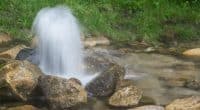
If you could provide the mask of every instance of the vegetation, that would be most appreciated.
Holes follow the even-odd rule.
[[[153,44],[161,42],[166,42],[166,40],[170,42],[175,40],[178,41],[186,41],[195,40],[199,39],[200,31],[200,0],[0,0],[0,32],[7,32],[11,34],[14,38],[18,40],[27,42],[30,38],[30,31],[33,20],[39,10],[44,7],[48,6],[63,5],[63,4],[69,6],[72,10],[74,14],[79,20],[83,27],[84,33],[88,36],[96,36],[103,35],[109,37],[114,42],[130,42],[136,40],[144,40],[148,42]]]

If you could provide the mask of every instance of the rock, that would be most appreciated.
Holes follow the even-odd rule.
[[[39,109],[31,105],[24,105],[22,106],[12,107],[5,109],[8,110],[39,110]]]
[[[24,45],[18,45],[14,47],[1,53],[0,52],[0,57],[5,58],[15,59],[20,50],[24,49],[25,48],[27,47]]]
[[[86,70],[90,72],[90,74],[94,75],[92,74],[97,73],[102,73],[102,71],[106,71],[107,70],[112,66],[113,66],[113,63],[109,61],[107,60],[109,59],[107,59],[102,56],[96,56],[96,58],[94,54],[93,54],[91,55],[86,56],[84,60],[86,65]],[[90,52],[85,53],[87,54]]]
[[[82,103],[86,103],[87,101],[87,93],[81,85],[74,80],[69,80],[62,78],[54,76],[47,75],[45,76],[41,76],[39,79],[39,86],[42,90],[42,91],[45,96],[46,101],[47,99],[47,103],[48,103],[50,108],[54,110],[61,110],[66,109],[72,107],[73,107]]]
[[[142,91],[136,87],[131,85],[132,86],[128,86],[118,90],[109,98],[109,105],[117,107],[128,107],[133,106],[138,104],[142,96]]]
[[[145,49],[144,52],[150,53],[151,52],[155,52],[157,50],[153,47],[149,47]]]
[[[96,46],[96,41],[94,39],[90,38],[88,38],[88,39],[84,41],[84,47],[92,47]]]
[[[87,47],[93,47],[99,45],[110,45],[110,41],[105,37],[101,36],[102,37],[96,37],[86,38],[84,41],[84,46]]]
[[[21,50],[20,50],[15,59],[18,60],[27,60],[34,64],[38,65],[39,63],[39,61],[36,53],[36,49],[29,48],[25,48]]]
[[[164,107],[155,105],[147,105],[143,106],[130,109],[127,110],[165,110]]]
[[[28,60],[26,59],[32,55],[34,55],[36,51],[34,50],[36,49],[29,48],[25,48],[21,50],[20,50],[15,59],[18,60]]]
[[[200,110],[200,96],[193,96],[188,98],[178,99],[174,100],[173,102],[168,105],[167,105],[165,110]]]
[[[11,41],[12,39],[8,34],[0,33],[0,44],[7,43]]]
[[[36,88],[36,87],[38,83],[38,77],[43,74],[42,73],[38,67],[34,65],[27,61],[11,61],[0,69],[0,94],[1,100],[5,99],[3,98],[4,96],[6,100],[7,99],[11,98],[20,100],[27,101],[28,99]]]
[[[75,78],[70,78],[69,81],[72,82],[76,83],[80,85],[82,85],[80,80],[79,80]]]
[[[86,89],[89,93],[90,94],[97,97],[106,96],[107,96],[111,95],[114,91],[116,87],[117,82],[123,79],[125,74],[125,72],[124,68],[116,64],[113,64],[112,66],[103,72],[98,76],[91,81],[91,82],[86,85]]]
[[[183,52],[183,55],[189,57],[200,57],[200,48],[193,48],[195,49],[190,49]]]
[[[0,59],[0,68],[1,68],[5,65],[7,65],[5,64],[9,61],[6,59]]]
[[[189,80],[187,81],[186,82],[185,87],[196,90],[200,90],[200,81],[196,80]]]

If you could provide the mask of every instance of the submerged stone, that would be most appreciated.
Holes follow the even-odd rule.
[[[196,90],[200,90],[200,81],[198,80],[189,80],[185,83],[185,87]]]

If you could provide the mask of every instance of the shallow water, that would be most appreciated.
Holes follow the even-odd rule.
[[[92,48],[94,49],[89,49],[84,52],[88,54],[99,57],[104,57],[110,60],[110,61],[114,61],[120,65],[125,67],[126,73],[125,79],[130,79],[134,81],[135,85],[143,90],[144,96],[149,98],[157,105],[165,105],[169,103],[175,99],[189,96],[194,95],[200,95],[200,94],[199,90],[191,89],[187,87],[185,87],[185,83],[186,81],[195,80],[199,81],[200,77],[200,74],[199,61],[194,60],[190,60],[172,56],[168,55],[164,55],[152,53],[153,54],[147,53],[122,53],[121,51],[112,49],[104,48]],[[105,110],[109,109],[107,110],[113,109],[102,102],[100,101]],[[144,98],[144,103],[142,104],[148,104],[147,101],[146,102]],[[99,103],[98,100],[97,103]],[[152,104],[151,101],[150,104]]]

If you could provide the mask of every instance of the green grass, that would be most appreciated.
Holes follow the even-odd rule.
[[[66,5],[71,8],[74,14],[79,20],[85,35],[90,36],[97,36],[102,35],[110,38],[114,42],[119,43],[123,42],[127,43],[136,40],[144,40],[147,42],[155,44],[160,42],[164,39],[169,39],[166,37],[172,37],[171,40],[185,41],[189,41],[199,39],[200,31],[200,2],[197,0],[0,0],[0,32],[6,32],[12,35],[14,39],[24,42],[29,42],[31,37],[30,31],[32,23],[38,11],[44,7],[51,6],[61,5]],[[170,34],[166,33],[168,30],[172,30]]]

